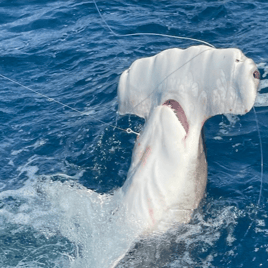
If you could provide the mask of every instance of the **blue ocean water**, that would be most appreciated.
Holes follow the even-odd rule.
[[[101,250],[103,245],[109,243],[113,249],[110,253],[117,250],[117,245],[108,231],[104,232],[106,217],[98,217],[103,211],[95,196],[85,196],[86,189],[91,189],[103,196],[122,186],[126,178],[135,139],[135,134],[127,134],[109,126],[116,125],[122,128],[130,127],[136,131],[142,129],[143,120],[133,116],[118,117],[117,112],[117,86],[120,74],[136,59],[153,55],[165,49],[173,47],[185,48],[198,43],[162,37],[143,36],[137,37],[116,37],[107,28],[97,11],[92,1],[5,1],[0,2],[0,74],[5,76],[87,114],[86,116],[48,100],[2,77],[0,93],[0,267],[100,267],[107,257]],[[253,110],[244,116],[218,116],[210,119],[205,125],[208,165],[208,178],[207,195],[196,212],[190,224],[155,241],[138,242],[118,267],[268,267],[268,184],[267,168],[268,158],[268,107],[256,108],[263,149],[263,181],[261,185],[261,163],[260,142]],[[218,48],[237,47],[258,64],[264,85],[268,71],[268,34],[268,1],[230,0],[184,1],[118,1],[97,1],[105,20],[117,34],[150,32],[198,38],[211,43]],[[101,201],[108,207],[109,198]],[[96,205],[87,207],[93,199]],[[267,92],[267,88],[263,87],[262,92]]]

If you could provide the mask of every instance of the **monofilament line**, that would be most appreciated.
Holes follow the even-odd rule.
[[[263,149],[261,136],[258,121],[257,114],[255,109],[253,106],[253,109],[255,117],[256,126],[258,134],[260,150],[261,158],[260,181],[260,186],[259,195],[257,203],[257,209],[259,208],[262,194],[263,184]],[[255,214],[254,220],[251,221],[251,222],[248,228],[245,233],[243,238],[245,238],[252,226],[253,222],[256,218],[257,212],[257,210]]]
[[[253,107],[254,114],[255,116],[256,126],[258,134],[259,140],[260,149],[261,159],[261,168],[260,172],[261,170],[260,179],[260,188],[258,201],[257,204],[259,208],[261,199],[262,194],[263,182],[263,149],[261,136],[258,122],[257,114],[255,108]]]
[[[188,37],[184,37],[171,35],[155,33],[141,33],[123,34],[119,34],[115,32],[112,29],[108,24],[101,13],[99,9],[95,0],[93,0],[95,6],[101,19],[102,19],[104,23],[112,34],[117,37],[122,37],[141,36],[157,36],[171,38],[184,40],[188,40],[198,42],[209,46],[213,48],[216,48],[213,45],[205,41]]]
[[[1,77],[28,90],[46,99],[51,102],[54,102],[60,105],[76,112],[83,116],[90,116],[89,114],[82,112],[76,109],[57,100],[39,92],[14,80],[7,77],[1,74],[0,73],[0,77]],[[97,118],[93,118],[96,120],[111,127],[125,132],[129,134],[132,133],[138,135],[140,134],[136,132],[128,128],[129,129],[124,129],[117,126],[112,125],[101,120]]]

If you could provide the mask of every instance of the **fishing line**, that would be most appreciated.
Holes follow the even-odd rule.
[[[198,42],[205,44],[213,48],[216,48],[211,44],[202,40],[187,37],[183,37],[164,34],[152,33],[143,33],[123,34],[119,34],[113,31],[111,27],[108,24],[101,13],[95,0],[93,0],[93,2],[100,17],[103,21],[109,30],[114,36],[119,37],[141,36],[158,36],[171,38],[187,40]],[[84,116],[84,115],[89,116],[89,115],[78,110],[72,107],[46,95],[41,93],[26,86],[16,81],[1,74],[0,75],[1,77],[26,89],[46,99],[51,102],[54,102],[60,105],[76,112]],[[130,128],[124,129],[117,126],[112,125],[101,120],[97,118],[95,118],[96,120],[113,128],[116,129],[123,131],[129,134],[133,133],[134,134],[138,136],[140,134],[134,131]],[[193,58],[187,62],[171,73],[161,81],[157,87],[156,88],[175,72],[193,59]],[[134,108],[139,105],[149,97],[155,90],[155,88],[148,96],[134,107]]]
[[[90,116],[90,115],[84,112],[82,112],[72,107],[57,100],[39,92],[30,88],[30,87],[24,85],[16,81],[5,76],[1,74],[0,75],[1,77],[26,89],[46,99],[51,102],[54,102],[62,106],[72,110],[82,115],[83,116]],[[129,128],[125,129],[112,125],[101,120],[97,118],[94,119],[115,129],[117,129],[123,131],[129,134],[132,133],[137,135],[138,136],[140,134]]]
[[[143,33],[123,34],[119,34],[114,31],[109,25],[101,13],[99,8],[95,0],[93,0],[93,2],[100,17],[109,30],[114,36],[118,37],[122,37],[141,36],[158,36],[171,38],[187,40],[199,42],[207,45],[215,49],[215,48],[216,47],[211,44],[202,40],[186,37],[176,36],[163,34],[153,33]],[[138,106],[151,96],[160,85],[174,73],[190,62],[204,52],[208,50],[204,50],[180,66],[164,78],[152,91],[149,95],[137,104],[132,108],[132,112]]]
[[[259,207],[261,199],[263,186],[263,161],[264,163],[263,158],[263,149],[262,140],[259,127],[258,119],[256,111],[254,107],[253,108],[253,109],[256,121],[256,126],[258,134],[259,140],[260,149],[261,159],[261,169],[260,186],[259,196],[258,200],[257,205]]]
[[[253,109],[255,117],[256,127],[258,134],[260,150],[261,158],[261,166],[260,173],[261,171],[260,178],[260,186],[259,195],[257,203],[257,208],[259,208],[262,194],[263,184],[263,151],[262,140],[259,127],[258,119],[256,111],[254,106],[253,105]],[[245,233],[243,238],[245,238],[251,228],[253,224],[254,220],[256,220],[257,212],[256,210],[254,219],[253,219]]]
[[[213,48],[215,48],[213,45],[205,41],[197,39],[186,37],[177,36],[164,34],[154,33],[141,33],[123,34],[119,34],[114,31],[108,24],[101,13],[99,9],[95,0],[93,0],[93,2],[97,10],[99,15],[103,21],[104,23],[112,34],[117,37],[123,37],[140,36],[157,36],[171,38],[177,39],[188,40],[198,42],[209,46]]]

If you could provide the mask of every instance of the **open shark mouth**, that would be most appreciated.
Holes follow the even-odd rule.
[[[189,125],[187,119],[187,118],[183,109],[179,103],[177,101],[170,99],[171,100],[167,100],[163,105],[169,106],[173,111],[180,122],[184,128],[186,133],[187,135],[189,130]]]

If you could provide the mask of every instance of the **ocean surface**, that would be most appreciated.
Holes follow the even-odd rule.
[[[115,36],[106,26],[92,1],[24,1],[2,0],[0,4],[0,129],[0,267],[64,267],[87,268],[104,267],[114,255],[123,250],[129,239],[130,230],[123,224],[116,229],[110,224],[107,214],[112,208],[110,194],[125,182],[136,136],[110,126],[117,126],[124,129],[129,127],[139,133],[145,121],[135,116],[118,116],[117,111],[117,86],[120,75],[135,59],[154,55],[163,50],[174,47],[183,48],[199,44],[195,42],[154,36]],[[253,110],[244,116],[217,116],[207,121],[205,127],[208,167],[208,178],[207,193],[189,224],[172,231],[161,237],[136,242],[118,267],[268,267],[268,107],[256,107],[257,121]],[[258,66],[261,74],[262,92],[267,93],[266,82],[268,70],[268,2],[263,0],[255,1],[204,0],[156,1],[119,0],[115,1],[97,1],[101,14],[115,33],[122,35],[136,33],[157,33],[195,38],[209,42],[217,48],[235,47],[241,49],[246,56],[252,58]],[[77,110],[73,110],[52,100],[60,102]],[[48,97],[40,96],[25,86]],[[11,82],[8,78],[16,81],[26,87]],[[261,154],[260,140],[263,150]]]

